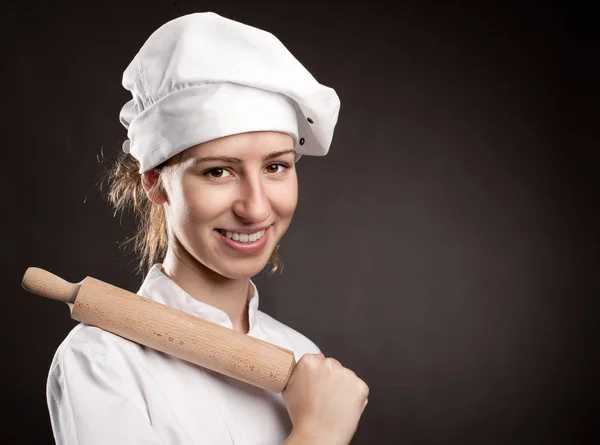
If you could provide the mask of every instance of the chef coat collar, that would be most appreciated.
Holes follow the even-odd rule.
[[[159,303],[167,305],[179,310],[202,318],[217,324],[233,329],[232,323],[228,315],[224,311],[192,297],[177,284],[161,271],[162,263],[156,263],[150,269],[138,293],[139,294]],[[251,290],[252,296],[249,303],[249,331],[248,335],[252,335],[257,328],[257,315],[259,300],[258,291],[254,283],[250,279]]]

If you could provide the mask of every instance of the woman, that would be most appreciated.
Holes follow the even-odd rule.
[[[368,388],[363,381],[333,358],[326,358],[307,337],[258,310],[258,292],[251,279],[270,263],[279,268],[278,244],[290,225],[297,203],[298,183],[294,164],[301,155],[324,155],[328,150],[340,107],[336,92],[319,84],[273,35],[211,13],[186,15],[166,23],[151,35],[125,71],[122,83],[134,96],[121,110],[121,121],[128,130],[128,139],[110,174],[110,199],[118,211],[132,205],[143,221],[133,240],[148,272],[138,294],[221,325],[292,350],[298,362],[285,390],[281,394],[268,392],[142,346],[89,325],[78,324],[57,349],[49,374],[46,393],[56,444],[215,444],[349,444],[367,402]]]

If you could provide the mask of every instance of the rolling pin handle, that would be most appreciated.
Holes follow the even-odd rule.
[[[37,295],[67,303],[70,307],[74,302],[81,285],[78,283],[71,283],[43,269],[35,267],[29,267],[24,274],[22,281],[22,287],[29,292]]]

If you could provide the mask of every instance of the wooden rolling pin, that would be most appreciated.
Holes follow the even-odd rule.
[[[296,364],[293,352],[289,350],[216,324],[88,276],[79,283],[71,283],[43,269],[31,267],[26,270],[21,285],[31,293],[64,302],[69,305],[73,319],[102,329],[138,343],[266,390],[280,392],[284,390]]]

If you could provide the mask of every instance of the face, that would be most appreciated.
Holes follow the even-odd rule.
[[[254,276],[264,268],[274,250],[289,227],[298,200],[298,185],[294,162],[293,139],[287,134],[276,132],[251,132],[224,137],[189,148],[175,161],[171,159],[168,171],[164,178],[165,191],[164,202],[169,230],[170,248],[183,249],[188,260],[193,261],[223,276],[234,279]]]

